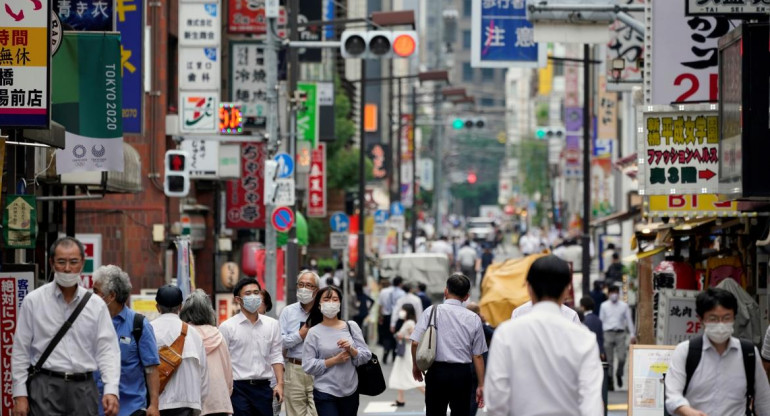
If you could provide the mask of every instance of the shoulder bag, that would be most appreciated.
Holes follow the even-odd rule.
[[[373,352],[371,357],[367,362],[356,367],[356,371],[358,376],[358,385],[356,393],[371,396],[376,396],[382,393],[386,390],[386,385],[381,367],[380,366],[378,358]],[[353,335],[350,329],[350,324],[346,322],[352,340]]]
[[[415,360],[419,370],[425,372],[431,367],[435,360],[436,356],[437,339],[436,320],[435,314],[438,307],[437,305],[432,308],[428,323],[427,329],[423,335],[420,342],[417,347]]]
[[[183,322],[182,325],[181,333],[175,340],[171,346],[163,346],[159,348],[159,358],[160,363],[158,367],[160,383],[159,390],[159,395],[163,392],[168,382],[169,382],[175,371],[181,364],[183,359],[182,355],[187,332],[188,328],[188,324]]]

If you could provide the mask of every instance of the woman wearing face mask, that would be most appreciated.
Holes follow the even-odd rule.
[[[340,319],[340,307],[343,295],[338,287],[329,286],[317,292],[314,305],[310,313],[307,324],[310,328],[304,343],[302,367],[305,372],[314,377],[314,387],[313,396],[318,416],[353,416],[357,414],[359,398],[357,391],[358,379],[355,367],[368,361],[371,357],[371,353],[366,344],[360,328],[354,321],[346,322]]]
[[[397,354],[389,380],[389,388],[397,390],[397,398],[393,406],[402,407],[405,405],[404,391],[416,388],[425,393],[424,381],[417,382],[412,375],[412,364],[411,343],[409,339],[416,325],[416,316],[414,306],[406,302],[398,313],[398,318],[404,322],[400,329],[395,335],[398,344],[396,350]]]

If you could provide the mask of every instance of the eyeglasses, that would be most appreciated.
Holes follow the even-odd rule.
[[[735,317],[733,316],[735,315],[727,315],[720,317],[712,315],[705,319],[706,324],[707,323],[730,323],[734,322]]]
[[[69,265],[74,267],[80,265],[82,260],[78,259],[68,259],[70,260],[64,259],[59,259],[54,261],[54,265],[61,267],[66,267],[69,263]]]
[[[306,288],[312,290],[313,290],[317,289],[317,286],[300,282],[301,283],[297,283],[297,288]]]

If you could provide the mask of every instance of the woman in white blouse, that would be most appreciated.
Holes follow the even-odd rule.
[[[414,306],[406,302],[398,312],[399,318],[404,321],[402,326],[395,335],[397,342],[396,354],[397,354],[389,380],[389,388],[397,390],[397,398],[393,406],[401,407],[405,406],[405,398],[404,391],[417,388],[423,393],[425,392],[425,385],[424,381],[417,382],[412,375],[412,365],[411,342],[409,339],[416,325],[416,315]]]

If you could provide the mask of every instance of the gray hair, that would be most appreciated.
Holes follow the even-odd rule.
[[[57,239],[52,244],[49,250],[49,258],[52,259],[55,257],[55,253],[56,249],[60,246],[66,246],[75,245],[78,247],[81,257],[81,259],[85,259],[85,249],[83,244],[77,239],[69,236],[65,236]]]
[[[116,302],[122,305],[126,303],[132,291],[132,285],[128,274],[119,267],[114,265],[106,265],[98,268],[94,271],[93,278],[94,283],[99,283],[101,287],[101,292],[105,294],[114,293]]]
[[[297,282],[301,279],[303,275],[308,274],[312,275],[313,278],[315,282],[315,286],[318,287],[320,286],[320,279],[319,275],[311,270],[307,269],[303,269],[305,270],[300,271],[297,277]]]
[[[195,289],[185,301],[182,306],[180,314],[180,319],[185,322],[195,325],[207,325],[216,326],[216,314],[212,306],[208,295],[201,289]]]

